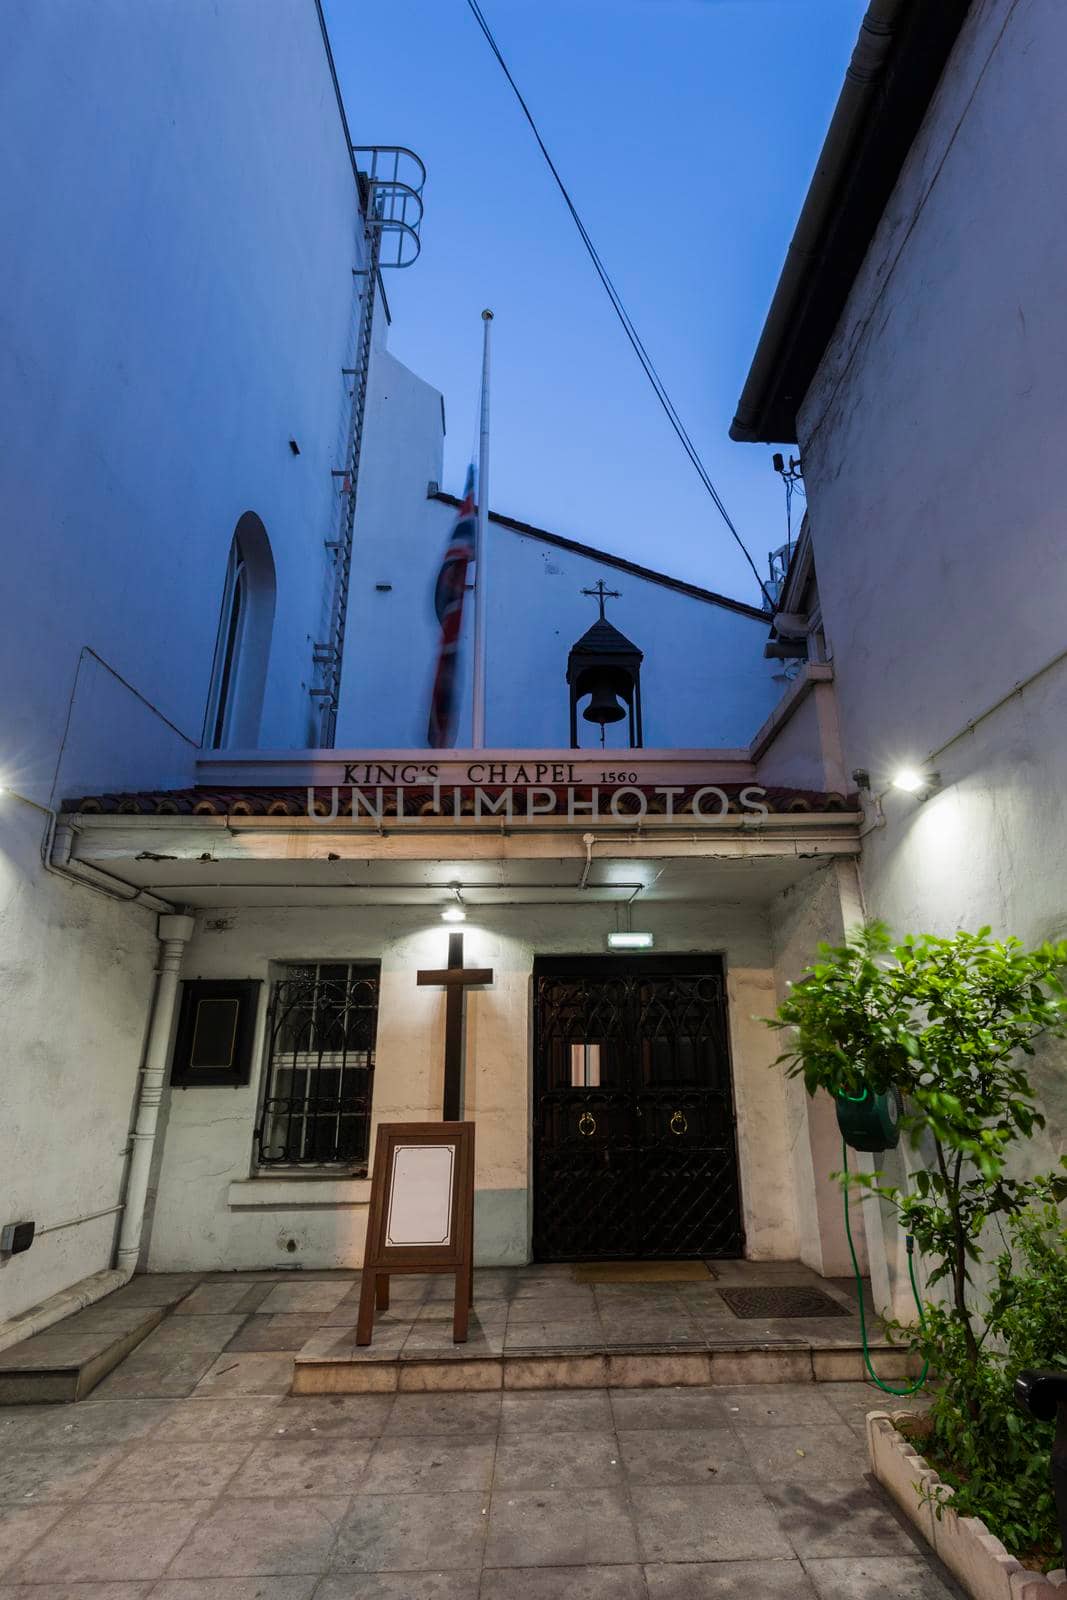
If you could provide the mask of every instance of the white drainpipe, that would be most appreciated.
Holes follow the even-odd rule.
[[[117,1254],[118,1269],[130,1277],[136,1269],[141,1247],[141,1237],[160,1106],[184,947],[194,931],[194,917],[183,914],[162,914],[158,920],[158,938],[162,944],[154,1002],[141,1078],[139,1101],[125,1188],[124,1207]]]
[[[50,820],[42,848],[42,858],[45,869],[80,883],[123,903],[137,904],[160,913],[174,910],[170,903],[133,884],[76,857],[74,853],[75,831],[69,822],[49,811]]]

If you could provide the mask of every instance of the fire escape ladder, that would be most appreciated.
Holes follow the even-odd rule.
[[[333,478],[340,481],[340,514],[337,535],[324,543],[332,560],[328,636],[314,645],[315,683],[310,693],[318,704],[320,748],[332,748],[335,744],[352,563],[356,504],[380,270],[410,266],[421,249],[419,232],[423,213],[421,194],[426,172],[417,155],[401,147],[353,147],[365,223],[365,267],[356,276],[364,278],[354,365],[343,372],[352,382],[352,401],[343,467],[333,469]]]

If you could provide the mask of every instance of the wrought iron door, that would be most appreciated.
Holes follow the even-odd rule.
[[[719,957],[657,956],[632,958],[547,958],[535,963],[534,1253],[540,1260],[740,1256],[742,1240],[723,971]]]

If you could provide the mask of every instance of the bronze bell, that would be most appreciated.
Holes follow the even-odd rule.
[[[603,676],[596,679],[593,684],[590,699],[582,714],[585,720],[603,725],[621,720],[626,717],[626,711],[607,677]]]

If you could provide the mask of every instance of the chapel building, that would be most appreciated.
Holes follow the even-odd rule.
[[[788,671],[768,643],[771,614],[598,547],[495,511],[490,515],[487,746],[473,749],[465,690],[455,749],[428,747],[426,721],[438,630],[430,595],[457,503],[442,487],[442,397],[387,351],[389,273],[418,267],[425,173],[412,151],[359,144],[346,119],[317,0],[298,0],[259,29],[243,8],[144,8],[124,15],[122,50],[95,11],[25,11],[13,115],[43,155],[32,184],[9,144],[1,153],[6,234],[21,241],[4,332],[20,382],[4,384],[3,481],[13,608],[0,642],[9,697],[0,806],[6,1079],[0,1141],[6,1213],[36,1225],[32,1246],[0,1262],[0,1317],[11,1319],[92,1279],[143,1271],[358,1267],[362,1254],[378,1125],[460,1115],[476,1124],[475,1252],[478,1264],[638,1258],[801,1260],[829,1277],[847,1272],[832,1105],[784,1078],[766,1018],[824,937],[837,941],[859,917],[860,805],[841,748],[832,667],[814,625],[808,657]],[[102,91],[126,132],[120,151],[91,107]]]

